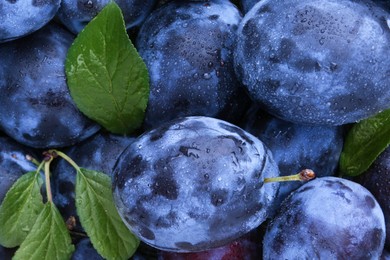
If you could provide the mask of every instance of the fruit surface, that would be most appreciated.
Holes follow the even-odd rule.
[[[73,35],[55,23],[51,23],[35,33],[22,39],[8,42],[0,45],[0,100],[0,128],[7,134],[22,144],[36,148],[42,148],[66,146],[72,145],[87,138],[99,130],[100,126],[87,118],[78,110],[71,97],[67,86],[64,67],[66,53],[74,38]]]
[[[280,176],[287,176],[295,174],[304,169],[310,169],[314,171],[317,177],[330,176],[335,174],[337,169],[344,139],[343,136],[343,128],[339,126],[322,126],[297,124],[276,118],[263,111],[254,105],[248,112],[243,123],[243,129],[260,139],[271,151],[280,171]],[[273,207],[276,211],[284,199],[294,190],[305,183],[301,181],[282,182],[276,199]]]
[[[236,71],[254,101],[260,104],[270,113],[283,119],[297,123],[337,125],[355,122],[373,115],[390,107],[390,29],[389,25],[390,13],[379,7],[370,1],[330,0],[310,0],[302,1],[264,0],[244,16],[237,32],[238,41],[234,56]]]
[[[104,258],[100,256],[98,252],[96,250],[91,243],[90,239],[86,238],[85,238],[81,240],[76,244],[75,250],[71,258],[71,260],[86,260],[84,259],[93,260],[103,260]]]
[[[6,194],[9,189],[19,177],[26,173],[30,171],[35,171],[36,169],[35,165],[31,162],[26,159],[26,155],[35,156],[36,152],[27,147],[23,146],[12,139],[6,136],[0,136],[0,142],[1,146],[0,151],[0,205],[3,200]]]
[[[167,123],[141,136],[126,149],[119,159],[114,170],[115,177],[113,189],[115,201],[120,214],[127,225],[142,241],[162,250],[182,252],[199,251],[224,245],[252,230],[261,224],[267,217],[267,209],[271,206],[278,189],[277,182],[264,185],[263,178],[278,176],[279,172],[270,152],[261,141],[236,126],[221,120],[207,117],[185,117]]]
[[[295,191],[284,201],[280,210],[268,227],[263,241],[263,259],[287,259],[292,256],[302,259],[378,259],[382,253],[385,240],[385,224],[382,210],[372,194],[362,186],[354,182],[345,179],[334,177],[322,177],[314,180],[302,186]]]
[[[19,38],[36,31],[48,23],[55,15],[60,6],[61,0],[48,0],[44,1],[36,0],[8,0],[0,2],[0,42],[10,41]]]
[[[390,249],[390,191],[390,146],[384,151],[380,155],[370,167],[359,179],[359,183],[368,189],[375,197],[382,208],[384,213],[386,224],[386,246],[389,251]]]
[[[140,55],[144,60],[148,68],[150,76],[150,96],[145,118],[145,124],[147,128],[155,127],[162,123],[180,116],[207,116],[221,118],[228,121],[233,121],[240,117],[248,102],[248,98],[243,88],[236,78],[233,66],[233,51],[235,43],[236,30],[241,18],[239,9],[228,1],[221,0],[205,1],[171,1],[154,11],[143,24],[137,38],[136,45]]]
[[[60,9],[58,10],[57,17],[69,30],[75,34],[78,34],[111,0],[62,0]],[[126,29],[130,29],[140,25],[150,12],[155,4],[157,0],[114,0],[121,8],[124,17]]]
[[[206,260],[244,260],[261,259],[261,246],[258,246],[262,243],[257,228],[247,234],[223,246],[199,252],[181,253],[164,251],[160,251],[160,253],[158,256],[158,260]]]

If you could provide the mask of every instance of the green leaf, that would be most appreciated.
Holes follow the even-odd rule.
[[[340,173],[343,175],[356,176],[367,170],[381,152],[383,152],[390,143],[390,109],[382,112],[373,117],[361,121],[353,126],[351,130],[348,132],[340,159]]]
[[[40,191],[43,181],[39,172],[28,172],[20,177],[13,185],[7,193],[0,208],[0,244],[6,247],[15,247],[20,245],[27,236],[35,222],[36,219],[44,206]]]
[[[129,134],[141,125],[149,96],[149,75],[145,64],[132,44],[126,32],[123,16],[120,9],[113,0],[80,32],[67,53],[66,68],[67,81],[71,95],[77,106],[85,115],[94,120],[111,132],[118,134]]]
[[[26,259],[33,260],[50,260],[54,259],[59,260],[64,259],[69,260],[74,250],[69,232],[68,231],[61,215],[56,207],[53,203],[49,202],[44,206],[35,223],[33,226],[31,231],[15,253],[13,260],[22,260]]]
[[[100,255],[108,259],[127,259],[133,255],[139,244],[139,240],[130,232],[121,219],[115,206],[112,191],[112,186],[110,177],[103,173],[81,168],[77,173],[76,182],[76,204],[77,212],[79,216],[81,224],[90,238],[93,245]]]

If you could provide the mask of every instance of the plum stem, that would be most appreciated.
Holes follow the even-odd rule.
[[[51,150],[51,151],[56,153],[59,156],[65,160],[70,164],[77,170],[75,171],[80,171],[80,167],[68,156],[64,153],[60,151],[56,150]]]
[[[315,172],[310,169],[305,169],[303,170],[297,174],[287,176],[283,176],[267,178],[264,179],[264,183],[275,182],[294,181],[307,181],[311,180],[315,178]]]

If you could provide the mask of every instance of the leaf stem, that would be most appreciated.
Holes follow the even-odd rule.
[[[78,173],[80,171],[80,167],[68,156],[64,153],[60,151],[56,150],[50,150],[50,152],[54,152],[55,153],[59,156],[65,160],[75,168]]]
[[[41,165],[40,164],[40,162],[30,155],[28,153],[25,157],[27,160],[31,162],[37,166]]]
[[[47,200],[50,202],[52,202],[52,195],[50,181],[50,164],[53,159],[53,157],[51,157],[48,161],[44,161],[44,165],[45,179],[45,183],[47,196]]]
[[[36,170],[36,174],[38,174],[41,170],[43,167],[45,163],[45,161],[43,161],[40,163],[39,164]]]

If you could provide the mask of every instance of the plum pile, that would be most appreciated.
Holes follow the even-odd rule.
[[[383,152],[363,175],[355,178],[341,178],[338,166],[346,135],[353,124],[390,108],[390,1],[379,0],[115,0],[122,11],[124,27],[148,70],[150,93],[142,125],[135,133],[124,136],[109,133],[79,110],[70,94],[65,66],[68,50],[80,32],[111,0],[7,0],[0,3],[0,205],[11,186],[25,173],[36,170],[37,161],[49,150],[61,149],[81,167],[106,173],[112,181],[112,192],[118,212],[124,223],[141,241],[133,259],[390,259],[390,146]],[[51,182],[54,201],[67,225],[76,248],[71,259],[102,259],[80,223],[75,204],[76,171],[64,160],[52,163]],[[298,173],[304,169],[312,169],[318,178],[305,184],[301,179],[290,182],[272,182],[272,177],[284,177]],[[0,259],[11,259],[16,249],[0,246]]]

